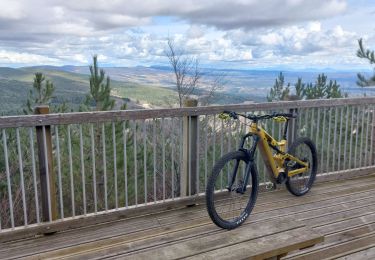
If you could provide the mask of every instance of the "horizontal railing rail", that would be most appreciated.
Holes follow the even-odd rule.
[[[375,166],[374,144],[375,114],[375,98],[361,98],[295,101],[171,109],[157,109],[34,115],[0,117],[1,140],[0,145],[0,235],[19,228],[28,228],[57,221],[63,222],[72,219],[154,205],[162,205],[171,201],[182,200],[189,204],[187,198],[195,198],[203,195],[207,181],[213,166],[220,157],[238,146],[241,136],[246,133],[249,121],[245,120],[222,121],[217,115],[224,110],[231,110],[239,112],[266,113],[285,111],[296,111],[298,115],[289,128],[289,141],[301,136],[309,136],[317,145],[319,164],[318,171],[319,177],[342,178],[361,172],[370,172]],[[262,122],[265,129],[276,138],[282,138],[282,125],[270,120]],[[258,154],[257,160],[261,183],[269,182],[264,164]]]
[[[330,107],[354,105],[371,104],[375,103],[375,97],[363,97],[361,98],[325,99],[314,100],[292,101],[273,102],[263,103],[255,103],[234,105],[178,108],[162,109],[128,110],[108,111],[71,113],[38,115],[4,116],[0,117],[0,128],[29,127],[35,126],[52,125],[79,124],[128,120],[145,119],[168,117],[199,116],[209,114],[216,114],[221,113],[223,109],[237,111],[265,111],[275,109],[302,109],[318,107]]]

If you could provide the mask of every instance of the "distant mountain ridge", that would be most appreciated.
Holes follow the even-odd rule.
[[[0,67],[0,89],[2,94],[0,98],[0,112],[9,113],[19,110],[25,102],[32,85],[33,77],[35,72],[42,72],[56,85],[56,94],[55,103],[68,102],[75,108],[82,102],[89,90],[89,66],[75,66],[71,65],[61,66],[47,66],[39,66],[16,68]],[[141,66],[133,67],[104,67],[105,72],[111,79],[114,95],[118,98],[129,98],[135,102],[159,107],[172,102],[176,94],[173,89],[174,76],[169,66],[155,66],[146,67]],[[226,74],[224,89],[218,93],[214,102],[217,104],[240,103],[247,101],[261,102],[266,100],[265,97],[280,71],[276,70],[263,70],[259,69],[249,70],[203,68],[202,72],[204,76],[203,87],[209,84],[209,80],[219,74]],[[303,70],[283,71],[286,83],[295,83],[300,76],[304,82],[314,82],[318,74],[324,72],[330,79],[338,81],[344,91],[353,97],[364,94],[371,95],[375,92],[373,88],[363,89],[356,86],[356,71],[325,70],[307,71]],[[204,87],[200,92],[205,92]]]

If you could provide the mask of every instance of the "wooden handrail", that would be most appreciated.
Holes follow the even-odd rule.
[[[216,114],[222,112],[223,110],[244,111],[270,110],[275,109],[285,109],[323,107],[331,107],[352,105],[375,104],[375,97],[364,97],[362,98],[325,99],[316,100],[288,101],[244,104],[219,106],[212,106],[188,108],[157,109],[139,110],[124,110],[114,111],[92,112],[80,112],[59,114],[37,115],[6,116],[0,117],[0,128],[29,127],[48,125],[55,125],[76,124],[89,123],[108,122],[126,120],[146,119],[170,117],[194,116]]]

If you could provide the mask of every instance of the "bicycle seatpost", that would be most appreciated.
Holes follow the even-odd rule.
[[[290,119],[288,117],[285,123],[283,134],[282,138],[285,140],[287,139],[287,133],[289,122]]]

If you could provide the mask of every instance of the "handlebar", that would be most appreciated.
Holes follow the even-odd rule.
[[[286,117],[287,119],[292,118],[296,118],[297,116],[297,114],[287,113],[275,113],[263,115],[244,114],[239,113],[232,111],[223,111],[223,113],[227,114],[234,119],[238,119],[238,116],[241,116],[251,120],[256,121],[266,119],[270,119],[278,117]]]

